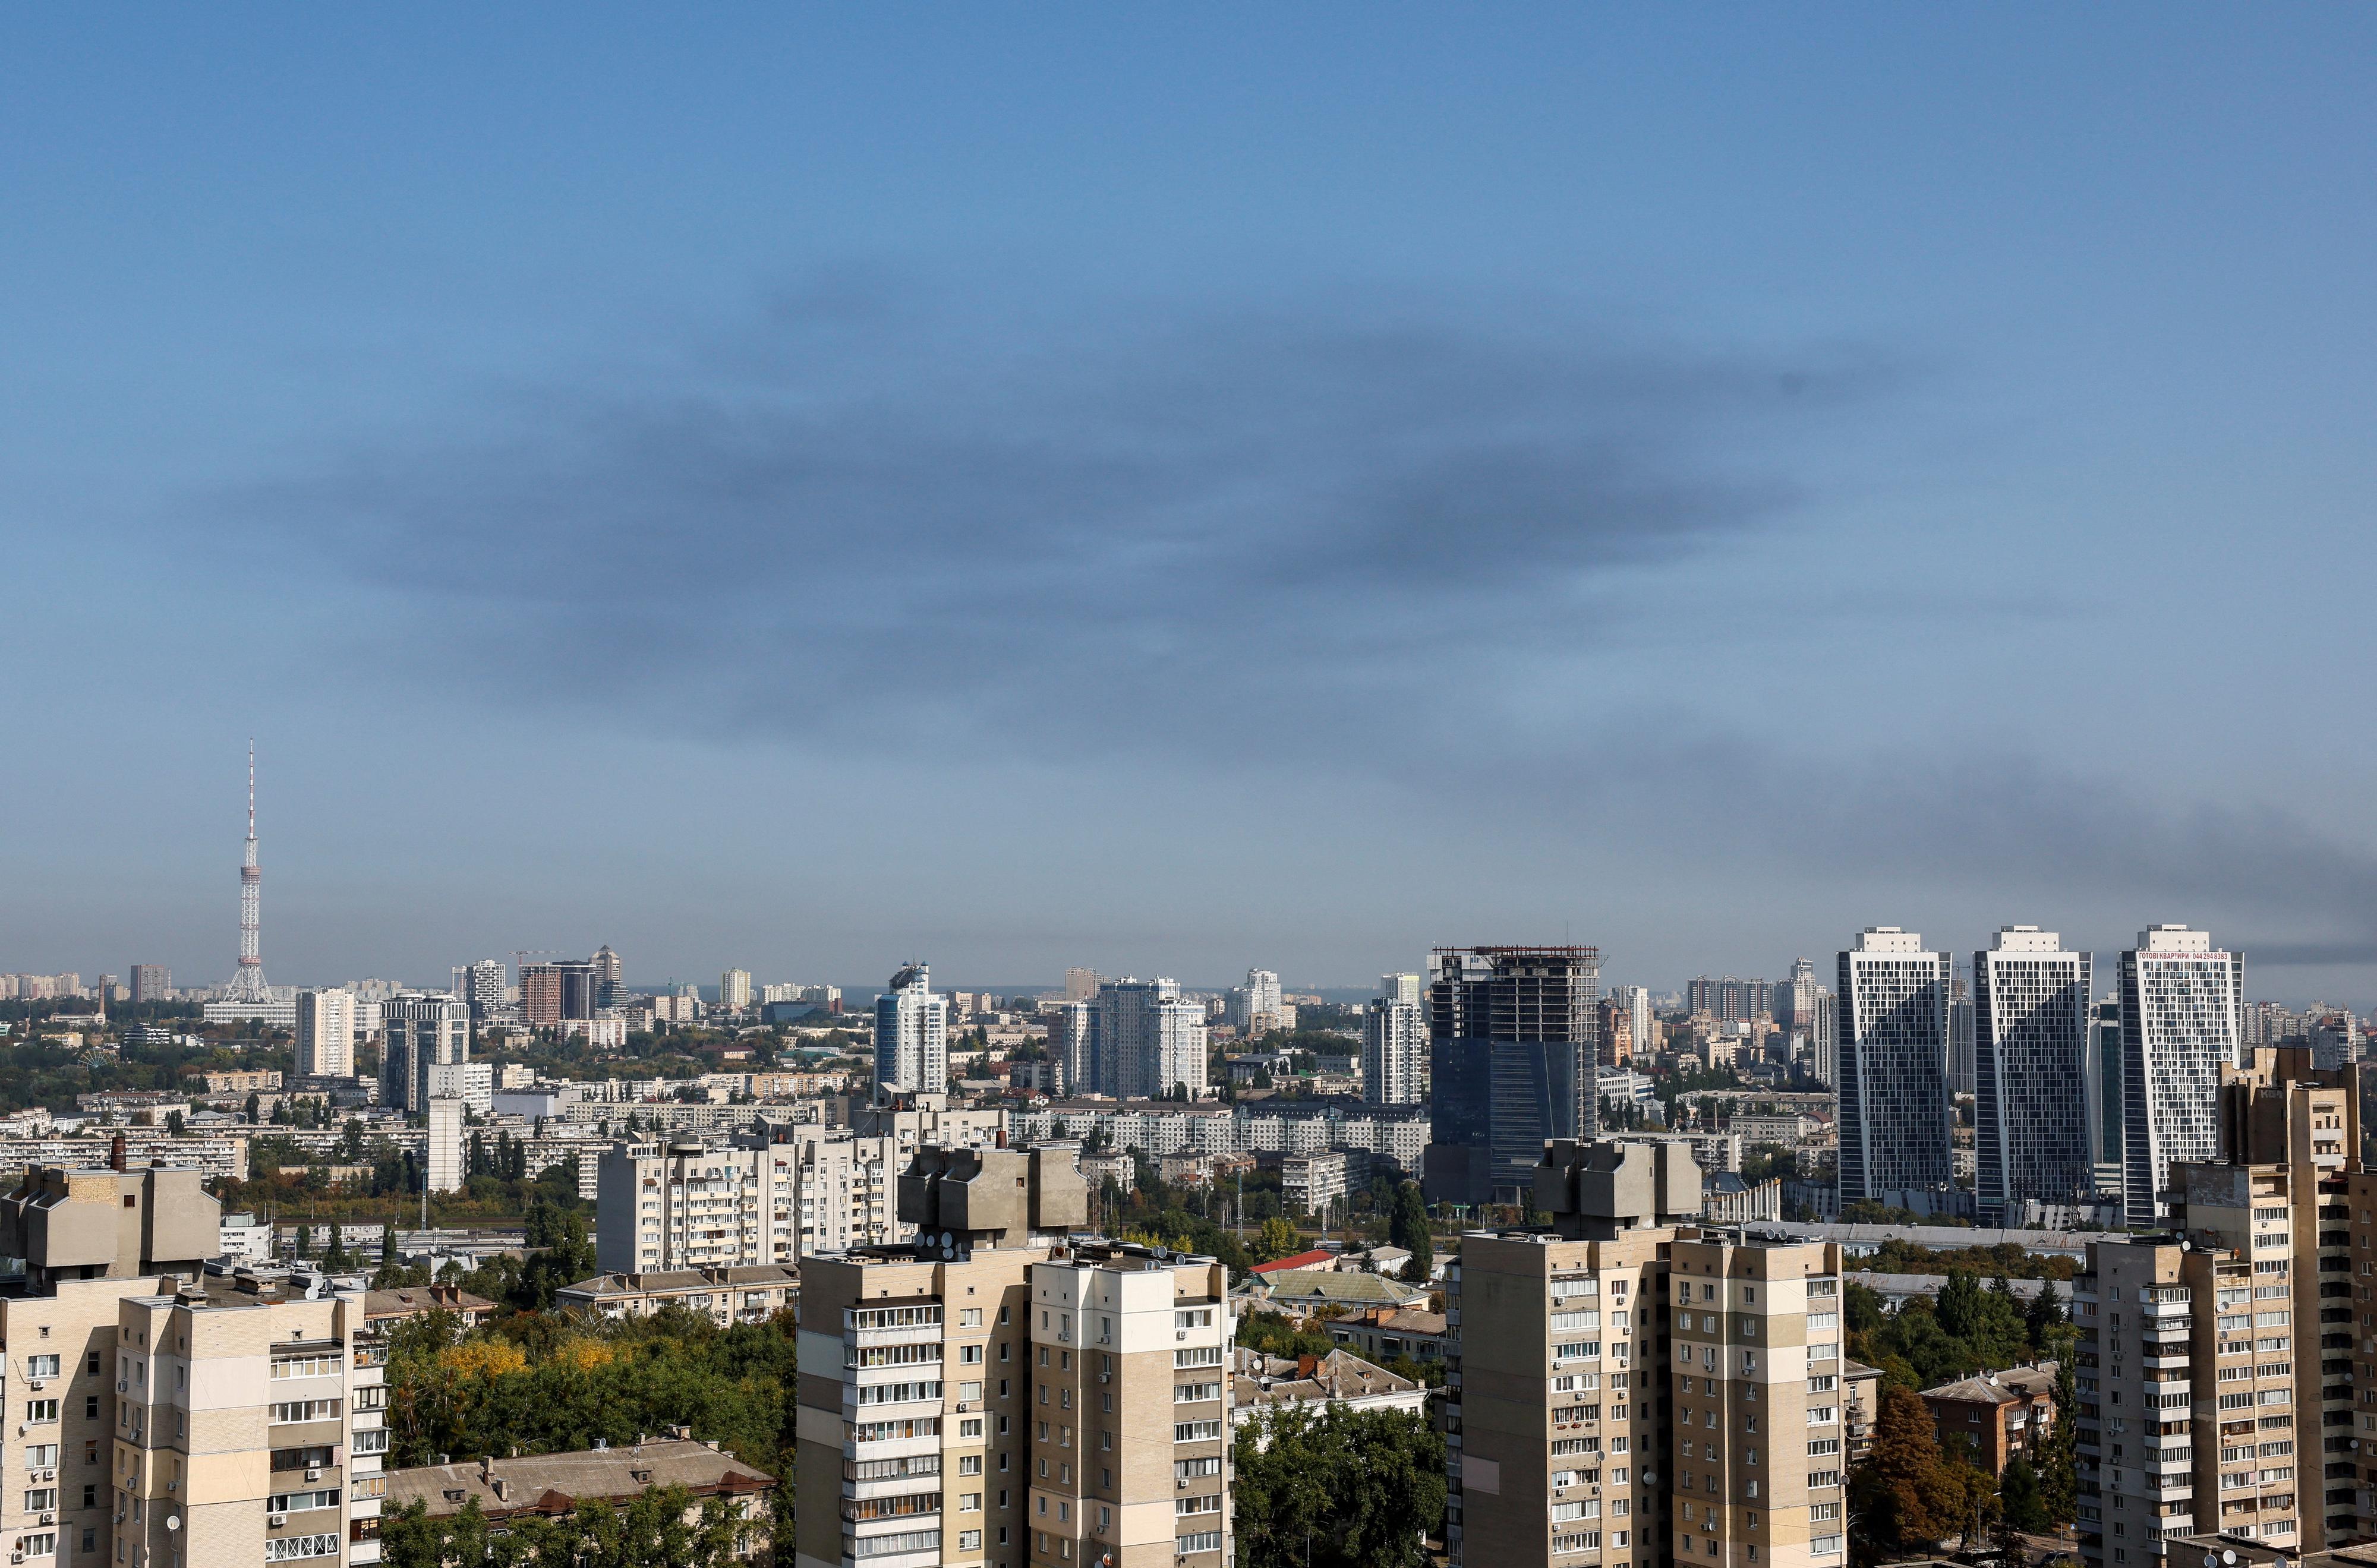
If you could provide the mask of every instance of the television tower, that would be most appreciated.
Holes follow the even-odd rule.
[[[226,994],[227,1001],[244,1004],[263,1004],[271,1000],[260,963],[260,873],[256,828],[254,743],[251,738],[248,764],[248,827],[241,873],[241,939],[237,970]]]

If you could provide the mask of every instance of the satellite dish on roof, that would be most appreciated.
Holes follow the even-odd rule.
[[[2224,1549],[2221,1554],[2224,1565],[2233,1565],[2236,1562],[2236,1554],[2233,1549]]]

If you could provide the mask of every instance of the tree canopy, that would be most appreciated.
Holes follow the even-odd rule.
[[[1444,1441],[1421,1413],[1397,1410],[1357,1410],[1332,1403],[1317,1413],[1291,1408],[1271,1411],[1237,1432],[1234,1448],[1236,1526],[1244,1568],[1420,1568],[1427,1561],[1423,1539],[1442,1530],[1447,1492]]]

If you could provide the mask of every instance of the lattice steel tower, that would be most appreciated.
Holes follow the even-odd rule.
[[[237,970],[225,998],[233,1003],[261,1004],[271,1000],[262,969],[260,956],[260,873],[256,828],[254,746],[251,739],[248,762],[248,827],[241,873],[241,939]]]

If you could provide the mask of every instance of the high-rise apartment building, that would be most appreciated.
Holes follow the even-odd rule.
[[[605,943],[596,951],[591,961],[594,973],[595,1004],[598,1008],[624,1006],[627,993],[623,977],[623,963],[619,955]]]
[[[1837,1088],[1839,1081],[1839,1000],[1830,988],[1817,987],[1813,1026],[1808,1032],[1809,1069],[1817,1081],[1828,1087]]]
[[[381,1020],[384,1038],[381,1103],[422,1115],[430,1097],[429,1068],[465,1062],[469,1059],[470,1016],[467,1004],[449,994],[410,992],[381,1003]]]
[[[1192,1099],[1208,1094],[1207,1028],[1201,1004],[1180,997],[1177,981],[1165,977],[1148,980],[1126,977],[1102,983],[1096,994],[1066,1020],[1065,1063],[1069,1088],[1074,1093],[1127,1099],[1161,1097],[1183,1087]]]
[[[2120,956],[2121,1033],[2124,1077],[2124,1150],[2123,1203],[2126,1224],[2143,1226],[2156,1223],[2159,1197],[2173,1162],[2213,1159],[2217,1148],[2217,1099],[2222,1069],[2238,1063],[2242,1008],[2242,955],[2214,948],[2209,934],[2180,925],[2162,923],[2141,932],[2137,947]]]
[[[1472,1231],[1447,1274],[1451,1379],[1447,1393],[1450,1561],[1480,1568],[1699,1563],[1786,1568],[1838,1568],[1845,1560],[1840,1253],[1836,1243],[1769,1241],[1695,1222],[1703,1198],[1699,1171],[1680,1145],[1559,1143],[1544,1152],[1535,1199],[1553,1218],[1549,1230]]]
[[[172,989],[171,971],[167,966],[136,963],[130,967],[131,1002],[136,1007],[145,1003],[155,1003],[164,1001]]]
[[[2008,925],[1973,959],[1977,1204],[1983,1224],[2004,1224],[2009,1208],[2027,1199],[2061,1205],[2092,1200],[2096,1186],[2088,1120],[2091,955],[2063,951],[2058,934],[2027,925]]]
[[[1425,1157],[1425,1183],[1429,1200],[1468,1205],[1514,1200],[1529,1189],[1545,1144],[1550,1139],[1589,1137],[1596,1126],[1596,1042],[1594,1039],[1599,972],[1598,951],[1591,946],[1446,947],[1431,953],[1427,1003],[1431,1056],[1432,1137]]]
[[[508,1005],[508,970],[502,959],[488,958],[471,963],[458,971],[459,992],[468,1005],[473,1024],[482,1024],[497,1016]]]
[[[355,998],[344,989],[328,988],[300,992],[297,999],[294,1068],[299,1075],[352,1076],[354,1069],[354,1045],[356,1034]]]
[[[1977,1023],[1970,976],[1958,965],[1950,985],[1948,1022],[1948,1078],[1951,1096],[1971,1095],[1977,1093]]]
[[[616,1144],[598,1160],[596,1263],[604,1271],[627,1275],[677,1270],[793,1264],[801,1253],[795,1237],[799,1198],[796,1149],[755,1139],[737,1139],[735,1147],[711,1147],[699,1143]],[[867,1176],[854,1166],[840,1172],[845,1195],[854,1178],[864,1187]],[[882,1204],[879,1165],[874,1172],[876,1206]]]
[[[1365,1100],[1372,1104],[1420,1104],[1425,1099],[1428,1040],[1425,1010],[1417,996],[1417,976],[1390,975],[1381,977],[1380,995],[1367,1007],[1364,1014],[1363,1088]]]
[[[2117,1197],[2121,1189],[2124,1157],[2123,1110],[2125,1076],[2121,1048],[2120,999],[2116,996],[2097,999],[2090,1004],[2088,1085],[2088,1111],[2096,1194]]]
[[[466,1158],[466,1101],[458,1095],[432,1093],[422,1101],[426,1128],[425,1187],[429,1193],[454,1191],[465,1186],[468,1175]]]
[[[928,1141],[949,1146],[995,1147],[1005,1136],[1004,1118],[998,1111],[902,1111],[857,1107],[855,1127],[829,1128],[814,1123],[761,1123],[721,1146],[690,1141],[615,1143],[598,1161],[596,1235],[598,1266],[619,1274],[792,1264],[817,1253],[901,1241],[912,1233],[899,1222],[893,1199],[897,1174]]]
[[[563,1019],[561,967],[550,962],[523,963],[520,968],[520,1005],[524,1021],[532,1028],[545,1028],[556,1025]]]
[[[893,974],[890,989],[876,1000],[876,1087],[878,1097],[891,1093],[944,1095],[948,1085],[947,1035],[948,1000],[931,992],[928,965],[909,964]]]
[[[1260,1035],[1282,1028],[1284,1000],[1277,973],[1257,968],[1248,969],[1245,984],[1231,991],[1226,1010],[1227,1021],[1248,1035]]]
[[[221,1212],[196,1169],[121,1168],[91,1170],[33,1168],[0,1203],[0,1247],[27,1260],[25,1288],[0,1300],[0,1324],[13,1361],[9,1488],[0,1494],[0,1527],[15,1558],[43,1565],[272,1562],[305,1555],[376,1562],[384,1431],[383,1341],[364,1324],[363,1290],[315,1277],[205,1275],[201,1261],[218,1251]]]
[[[1116,1568],[1219,1568],[1230,1560],[1228,1443],[1231,1318],[1225,1269],[1215,1261],[1065,1237],[1087,1221],[1086,1194],[1068,1155],[1057,1150],[925,1151],[900,1181],[900,1214],[920,1233],[918,1243],[811,1258],[802,1268],[798,1484],[809,1497],[842,1497],[841,1507],[801,1510],[794,1546],[797,1568],[870,1561],[1011,1568],[1106,1563]]]
[[[1687,1011],[1697,1014],[1706,1014],[1721,1021],[1744,1022],[1772,1016],[1772,987],[1762,979],[1743,980],[1730,975],[1716,980],[1700,976],[1688,982],[1686,990]]]
[[[1806,1035],[1812,1027],[1816,997],[1821,988],[1814,961],[1804,956],[1794,958],[1787,979],[1774,989],[1774,1020],[1786,1029]]]
[[[2081,1550],[2093,1565],[2164,1556],[2192,1562],[2197,1551],[2242,1539],[2285,1553],[2316,1552],[2359,1535],[2355,1411],[2355,1233],[2357,1096],[2347,1075],[2312,1070],[2308,1051],[2259,1050],[2246,1068],[2226,1070],[2216,1099],[2218,1162],[2175,1161],[2167,1181],[2168,1233],[2091,1245],[2088,1271],[2075,1280]]]
[[[1950,959],[1924,950],[1919,934],[1881,925],[1860,932],[1852,949],[1839,954],[1840,1004],[1838,1194],[1841,1204],[1879,1199],[1887,1192],[1947,1188],[1952,1182],[1952,1105],[1946,1076]]]
[[[722,1007],[734,1010],[748,1008],[753,1003],[752,977],[748,971],[737,968],[728,968],[721,976],[719,1001]]]

